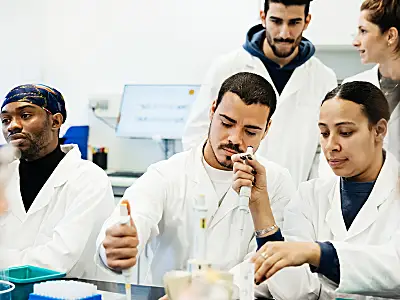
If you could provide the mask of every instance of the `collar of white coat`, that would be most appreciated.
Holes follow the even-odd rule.
[[[70,170],[75,170],[81,160],[81,153],[78,146],[74,144],[69,144],[65,145],[61,145],[61,149],[66,155],[60,162],[55,169],[51,175],[48,180],[49,181],[51,180],[53,187],[58,187],[63,185],[73,174]],[[19,159],[13,162],[15,170],[18,170],[19,164]]]
[[[387,151],[386,152],[386,158],[381,170],[377,178],[374,186],[368,199],[368,201],[373,201],[377,208],[386,200],[396,187],[399,179],[399,163],[394,155]],[[331,203],[333,202],[336,187],[340,186],[340,177],[337,177],[335,187],[331,191],[329,197]]]
[[[10,164],[10,171],[13,170],[10,174],[10,179],[6,191],[13,201],[10,201],[10,206],[8,211],[13,213],[21,222],[24,222],[27,218],[47,205],[51,199],[55,188],[62,186],[71,178],[77,174],[73,170],[77,170],[81,160],[81,154],[77,145],[69,145],[62,145],[61,150],[66,154],[55,169],[39,192],[27,213],[23,206],[19,183],[19,159]]]
[[[193,172],[187,172],[188,176],[193,182],[198,183],[201,181],[201,175],[203,172],[206,173],[204,166],[202,162],[203,158],[203,148],[207,140],[202,141],[197,147],[190,150],[191,152],[192,159],[188,161],[190,161],[195,162],[193,166],[188,165],[187,167],[186,165],[186,169],[191,170],[189,169],[193,168]]]
[[[379,74],[379,66],[378,64],[376,65],[370,69],[350,77],[345,79],[342,83],[342,84],[355,81],[365,81],[373,84],[380,89]],[[398,126],[398,120],[400,117],[400,105],[397,105],[397,106],[390,117],[389,123],[389,127],[394,126]],[[389,137],[391,134],[391,128],[389,128],[388,133],[385,139],[384,143],[384,148],[387,149],[387,144],[389,141]]]
[[[391,197],[392,193],[397,187],[399,176],[399,163],[391,153],[386,152],[386,159],[379,174],[372,191],[367,200],[357,215],[348,231],[346,229],[342,215],[340,193],[340,177],[337,177],[328,196],[330,203],[330,208],[327,212],[325,219],[332,231],[335,237],[335,240],[346,240],[356,236],[367,229],[378,218],[380,207]]]
[[[269,73],[262,62],[259,58],[252,55],[242,48],[239,53],[243,55],[245,59],[246,68],[251,70],[267,79],[271,84],[276,94],[280,101],[277,102],[277,108],[281,105],[283,101],[289,99],[289,96],[293,94],[297,91],[304,86],[304,81],[309,80],[310,76],[309,77],[310,72],[314,72],[317,70],[311,66],[316,63],[316,58],[313,56],[306,62],[300,66],[295,69],[293,73],[281,94],[279,94],[275,86]],[[262,72],[262,75],[257,73]]]
[[[343,80],[342,84],[355,81],[364,81],[369,82],[373,84],[377,87],[380,88],[379,77],[378,73],[379,71],[379,65],[375,65],[374,67],[370,69],[350,77]]]

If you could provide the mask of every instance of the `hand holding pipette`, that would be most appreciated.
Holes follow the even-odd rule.
[[[136,263],[136,259],[138,254],[138,250],[137,248],[139,243],[137,231],[134,223],[129,216],[124,216],[119,219],[124,219],[124,224],[119,223],[114,225],[106,230],[106,236],[103,242],[103,245],[105,249],[108,267],[117,270],[124,270],[134,266]],[[121,204],[125,203],[125,206],[130,216],[130,209],[127,201],[123,201]]]
[[[122,225],[126,225],[132,227],[134,227],[134,225],[130,215],[130,211],[129,202],[125,200],[123,200],[120,204],[120,224]],[[132,298],[131,295],[131,284],[132,270],[133,269],[129,268],[127,269],[123,269],[122,272],[125,278],[126,299],[129,300]]]
[[[239,195],[242,187],[250,187],[251,191],[248,206],[252,216],[254,228],[257,232],[267,230],[268,234],[272,234],[277,231],[278,227],[276,225],[272,211],[269,196],[267,189],[267,176],[265,167],[255,159],[254,155],[246,153],[244,154],[236,154],[232,156],[234,177],[233,188]],[[272,226],[275,229],[271,230]]]
[[[131,281],[131,274],[132,276],[131,268],[136,265],[138,252],[137,248],[139,243],[137,231],[135,225],[130,216],[130,212],[129,201],[123,200],[120,204],[120,218],[119,223],[107,229],[105,238],[103,244],[106,254],[108,267],[117,270],[121,270],[126,279],[126,283],[130,285]],[[130,293],[130,286],[127,289],[127,293]]]
[[[250,145],[247,149],[246,153],[240,156],[241,161],[234,161],[232,156],[232,160],[234,163],[234,179],[233,188],[238,192],[239,196],[239,229],[240,239],[242,240],[244,237],[244,233],[245,221],[251,197],[252,191],[252,187],[255,181],[255,173],[254,169],[247,165],[246,162],[248,160],[253,160],[253,149]],[[242,251],[241,247],[238,247],[237,252],[237,256],[238,260],[242,260]]]
[[[233,163],[233,172],[234,174],[232,187],[237,193],[243,197],[249,197],[247,205],[251,205],[255,202],[265,199],[265,195],[267,191],[266,171],[264,166],[257,161],[253,153],[253,148],[249,146],[246,153],[235,154],[231,158]]]

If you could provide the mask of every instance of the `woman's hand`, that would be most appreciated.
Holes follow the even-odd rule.
[[[300,266],[306,263],[318,267],[320,262],[321,250],[317,242],[269,242],[259,249],[252,259],[255,264],[255,282],[258,284],[274,275],[278,271],[286,267],[291,267]]]

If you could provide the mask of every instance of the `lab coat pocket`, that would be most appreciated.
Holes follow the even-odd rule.
[[[0,244],[3,240],[3,242],[9,241],[8,240],[12,239],[15,232],[13,229],[13,225],[15,222],[15,217],[11,212],[7,212],[1,216],[0,219]],[[20,227],[16,226],[14,226],[18,229]]]
[[[249,251],[249,246],[254,232],[250,213],[248,209],[241,211],[239,209],[235,209],[230,215],[226,217],[226,225],[220,227],[221,231],[219,234],[219,245],[225,245],[222,247],[220,246],[221,252],[217,257],[224,257],[224,259],[220,261],[220,265],[221,269],[230,269],[239,263],[242,262]],[[224,226],[229,225],[229,228]]]
[[[43,208],[35,213],[35,219],[42,219],[40,226],[39,232],[45,236],[51,237],[54,233],[58,226],[64,222],[65,222],[65,210],[66,212],[65,204],[60,201],[53,201],[56,199],[52,199],[49,205]],[[79,234],[78,232],[75,234]]]

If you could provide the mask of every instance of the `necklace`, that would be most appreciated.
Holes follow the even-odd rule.
[[[385,96],[389,96],[388,95],[393,93],[399,85],[399,83],[396,83],[395,85],[391,90],[387,91],[384,92]],[[380,80],[380,84],[382,88],[382,83],[383,79],[382,77]]]

